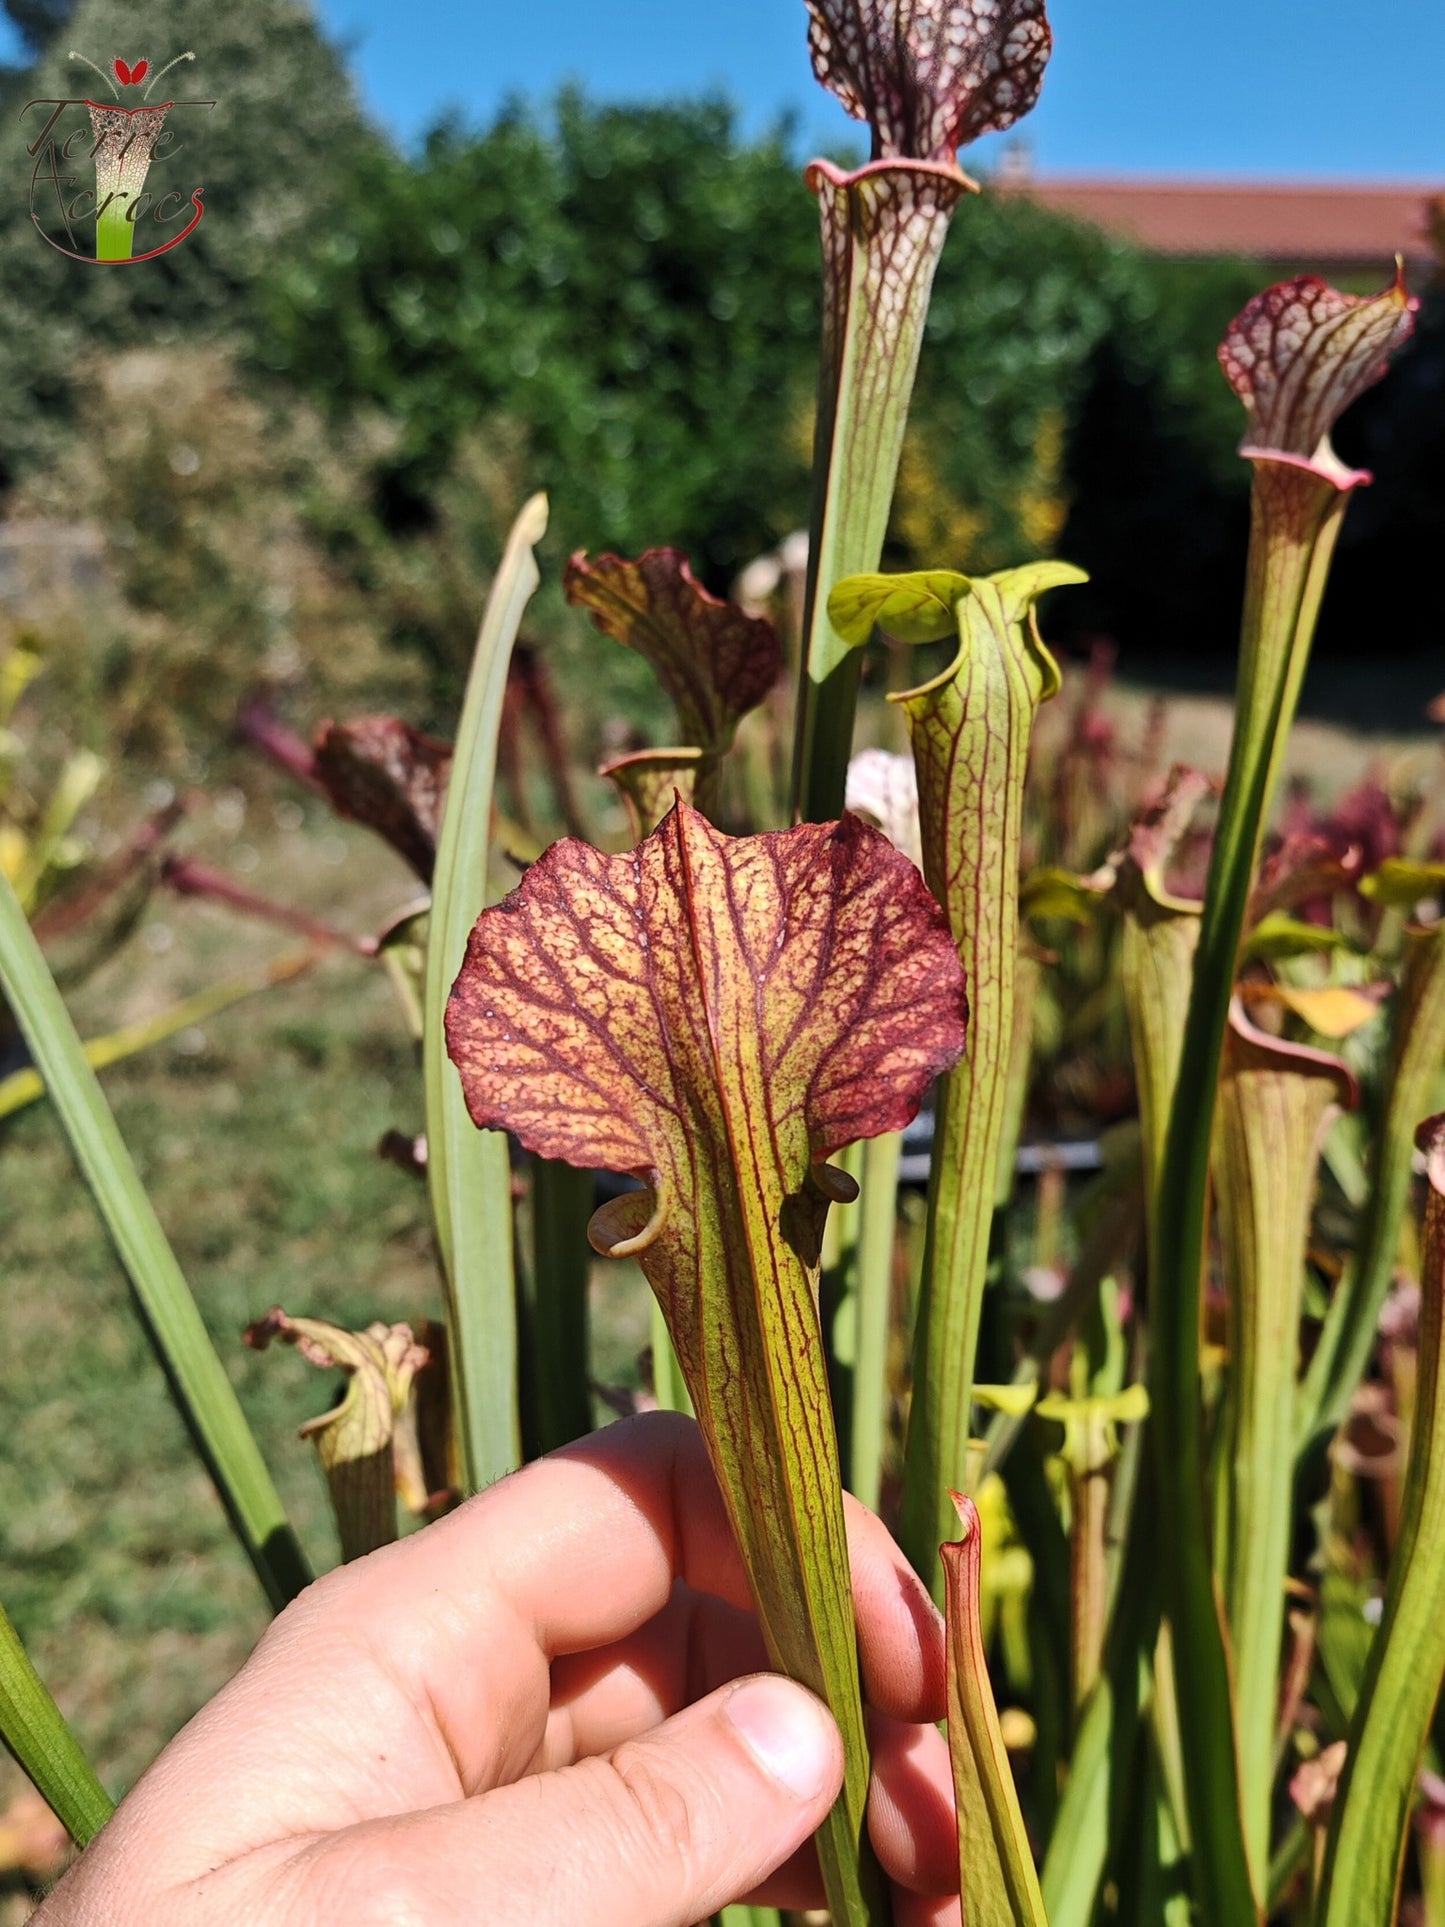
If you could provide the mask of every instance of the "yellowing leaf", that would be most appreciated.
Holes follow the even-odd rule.
[[[1037,1383],[1021,1384],[975,1385],[973,1389],[974,1402],[988,1409],[996,1410],[1012,1417],[1024,1417],[1033,1409],[1037,1395]]]
[[[1093,1428],[1141,1422],[1148,1414],[1148,1393],[1145,1384],[1136,1382],[1115,1394],[1074,1398],[1062,1393],[1051,1393],[1039,1401],[1035,1409],[1039,1417],[1061,1423],[1066,1429],[1072,1426],[1080,1428],[1076,1439],[1069,1440],[1069,1449],[1082,1442],[1087,1434],[1092,1438]],[[1088,1462],[1090,1453],[1081,1454],[1081,1462]]]
[[[447,1010],[447,1040],[476,1124],[509,1130],[538,1155],[642,1176],[647,1188],[601,1208],[589,1233],[599,1251],[637,1257],[662,1306],[748,1567],[773,1661],[826,1698],[844,1733],[849,1762],[844,1794],[819,1839],[831,1905],[840,1922],[864,1921],[881,1891],[876,1870],[856,1852],[864,1831],[866,1762],[834,1430],[814,1293],[827,1199],[852,1193],[822,1161],[850,1141],[900,1128],[964,1044],[964,983],[942,912],[910,862],[859,818],[731,840],[682,802],[632,854],[610,858],[572,839],[553,846],[502,904],[481,914]]]
[[[71,832],[76,819],[95,794],[105,772],[105,764],[93,753],[84,749],[69,756],[43,808],[38,824],[22,846],[19,862],[12,879],[16,895],[27,912],[34,910],[53,871],[75,867],[83,848],[72,841]]]
[[[827,606],[829,620],[840,637],[853,648],[864,645],[876,626],[898,641],[919,644],[953,637],[958,631],[957,605],[971,590],[970,578],[956,572],[932,571],[898,575],[860,574],[844,578],[829,594]]]
[[[599,767],[599,773],[609,778],[623,796],[636,841],[651,833],[672,807],[678,795],[691,804],[697,791],[700,767],[708,760],[704,751],[696,748],[664,748],[643,750],[611,760]]]
[[[1288,1009],[1320,1035],[1334,1039],[1343,1039],[1380,1014],[1382,987],[1361,988],[1343,985],[1302,988],[1278,985],[1249,985],[1241,993],[1249,1004],[1272,1003]]]
[[[263,1351],[274,1337],[294,1345],[309,1362],[324,1369],[342,1369],[348,1378],[341,1401],[300,1427],[300,1436],[314,1439],[331,1494],[344,1560],[354,1559],[396,1538],[394,1436],[398,1420],[409,1399],[413,1378],[429,1357],[426,1348],[415,1341],[410,1326],[375,1323],[359,1333],[317,1319],[293,1319],[277,1307],[246,1331],[246,1343]]]
[[[13,642],[0,659],[0,730],[8,725],[21,696],[43,667],[43,659],[34,637],[22,635]]]
[[[1359,893],[1387,908],[1412,908],[1425,898],[1437,898],[1445,893],[1445,863],[1389,858],[1374,872],[1360,881]]]
[[[0,874],[13,885],[25,864],[30,841],[17,826],[10,824],[0,824]]]

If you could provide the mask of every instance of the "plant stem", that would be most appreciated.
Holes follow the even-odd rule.
[[[890,1133],[865,1142],[861,1186],[855,1359],[852,1384],[849,1488],[869,1510],[878,1510],[887,1433],[888,1371],[897,1230],[897,1193],[903,1134]]]
[[[890,159],[846,175],[825,162],[814,162],[807,179],[819,198],[824,267],[824,310],[815,435],[810,545],[804,613],[804,649],[796,712],[792,804],[795,820],[829,821],[842,811],[861,668],[861,654],[840,640],[828,619],[828,595],[842,577],[875,569],[882,551],[933,279],[953,210],[962,195],[977,189],[956,167]]]
[[[1151,1248],[1151,1415],[1159,1496],[1158,1518],[1167,1610],[1173,1626],[1188,1811],[1200,1908],[1210,1921],[1245,1922],[1257,1916],[1242,1832],[1229,1670],[1214,1595],[1205,1502],[1199,1379],[1200,1317],[1210,1153],[1220,1059],[1238,952],[1261,839],[1303,676],[1334,543],[1348,497],[1332,483],[1302,467],[1262,458],[1256,461],[1236,729],[1211,859],[1177,1081],[1190,1100],[1172,1107],[1157,1187],[1157,1234]]]
[[[1382,1619],[1372,1642],[1361,1692],[1351,1723],[1348,1754],[1335,1799],[1315,1915],[1319,1927],[1349,1927],[1394,1919],[1417,1774],[1445,1669],[1445,1616],[1440,1610],[1439,1577],[1445,1557],[1445,1257],[1445,1119],[1435,1118],[1420,1130],[1431,1185],[1422,1265],[1417,1403],[1408,1464],[1402,1522],[1391,1566]]]
[[[592,1254],[585,1234],[593,1203],[594,1175],[555,1160],[533,1158],[531,1206],[533,1241],[529,1332],[537,1451],[543,1454],[588,1433],[593,1425],[588,1377],[588,1292]]]

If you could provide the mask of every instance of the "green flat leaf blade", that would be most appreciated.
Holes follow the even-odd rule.
[[[84,1848],[108,1821],[114,1806],[33,1665],[7,1615],[0,1608],[0,1736],[78,1846]]]
[[[510,658],[523,612],[541,579],[532,550],[547,529],[547,497],[537,494],[525,505],[513,526],[484,613],[464,702],[437,846],[425,974],[423,1057],[429,1188],[448,1299],[450,1367],[466,1488],[476,1490],[516,1467],[521,1451],[510,1163],[505,1135],[472,1129],[462,1091],[446,1053],[444,1018],[447,999],[465,953],[468,936],[485,902],[497,741]]]
[[[130,1282],[141,1316],[181,1412],[271,1603],[279,1609],[309,1582],[310,1572],[255,1440],[64,1005],[9,882],[0,875],[0,981]]]

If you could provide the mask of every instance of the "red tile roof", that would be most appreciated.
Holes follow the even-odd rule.
[[[1375,187],[1241,183],[1222,181],[1178,182],[1019,176],[1003,169],[991,183],[994,192],[1025,195],[1050,208],[1159,253],[1195,257],[1238,255],[1274,264],[1331,265],[1386,268],[1398,251],[1410,262],[1429,263],[1434,257],[1428,234],[1429,205],[1445,196],[1445,181]]]

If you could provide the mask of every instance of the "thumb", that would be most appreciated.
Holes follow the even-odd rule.
[[[380,1881],[402,1910],[365,1916],[441,1923],[488,1922],[493,1927],[688,1927],[752,1890],[805,1842],[825,1817],[843,1782],[843,1747],[832,1717],[811,1692],[775,1674],[735,1681],[612,1753],[521,1781],[463,1802],[348,1832],[344,1861],[369,1905],[376,1906]]]

